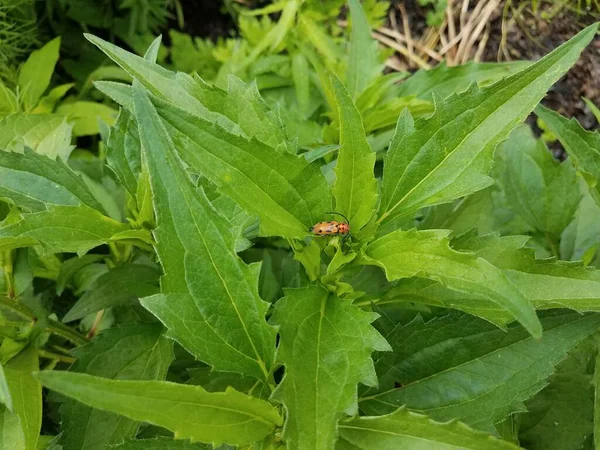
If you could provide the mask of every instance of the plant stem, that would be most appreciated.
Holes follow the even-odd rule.
[[[79,346],[87,343],[89,341],[85,337],[73,329],[61,323],[49,318],[46,330],[52,333],[60,336]],[[0,296],[0,307],[4,307],[33,322],[37,320],[36,315],[26,306],[14,300],[10,299],[5,296]]]
[[[70,357],[39,349],[37,354],[41,357],[48,359],[55,360],[71,364],[75,362],[77,360],[74,358]]]

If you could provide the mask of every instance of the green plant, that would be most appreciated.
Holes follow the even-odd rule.
[[[95,36],[85,36],[133,77],[132,85],[105,81],[96,84],[122,106],[106,142],[106,154],[88,156],[89,165],[75,165],[63,140],[24,143],[15,124],[0,123],[16,136],[0,144],[0,197],[4,199],[0,229],[2,331],[0,385],[4,446],[26,450],[39,448],[198,449],[222,445],[259,449],[324,449],[463,448],[467,449],[578,448],[592,440],[596,407],[590,381],[598,377],[596,334],[600,321],[600,275],[596,253],[600,236],[586,225],[600,221],[598,186],[600,137],[539,106],[536,112],[564,143],[573,163],[554,162],[543,144],[521,125],[553,83],[567,71],[598,30],[592,25],[548,55],[491,85],[462,90],[467,79],[486,80],[493,67],[441,68],[412,82],[418,95],[435,97],[435,111],[416,120],[406,108],[400,113],[382,161],[371,148],[358,104],[378,104],[385,76],[372,73],[369,28],[354,25],[344,79],[323,69],[322,95],[332,106],[326,133],[338,135],[331,147],[302,152],[284,109],[270,108],[255,86],[230,75],[226,90],[188,74],[170,71],[156,64],[160,39],[141,58]],[[333,209],[349,218],[352,238],[311,236],[307,230]],[[113,172],[114,180],[91,184],[84,174],[98,165]],[[357,0],[349,2],[355,23],[367,23]],[[51,390],[42,409],[42,385]],[[57,322],[78,323],[75,329]]]

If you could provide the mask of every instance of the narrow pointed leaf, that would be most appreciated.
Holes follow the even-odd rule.
[[[357,231],[367,224],[373,215],[377,200],[377,184],[374,174],[375,155],[372,151],[366,138],[360,115],[347,90],[338,78],[333,75],[332,84],[335,95],[340,125],[340,148],[335,169],[336,181],[333,189],[333,193],[336,200],[336,212],[342,213],[347,217],[352,228]]]
[[[386,387],[390,385],[390,377],[403,386],[363,397],[358,405],[366,413],[376,415],[390,413],[402,405],[427,414],[435,420],[445,421],[455,418],[482,430],[492,430],[494,424],[512,413],[525,411],[523,402],[546,386],[546,379],[553,373],[555,365],[560,362],[573,347],[600,328],[600,314],[564,313],[549,314],[543,319],[544,333],[540,339],[534,339],[521,328],[512,326],[505,332],[486,322],[466,316],[459,318],[448,316],[433,321],[430,332],[419,318],[404,327],[399,326],[389,338],[397,357],[377,365],[387,376]]]
[[[41,386],[37,380],[31,374],[39,369],[39,365],[36,347],[30,346],[9,360],[4,367],[6,378],[12,399],[13,403],[13,410],[20,422],[24,440],[24,450],[36,450],[42,422],[42,395]]]
[[[35,374],[39,381],[47,387],[95,408],[115,412],[135,421],[143,421],[172,430],[176,439],[189,439],[218,445],[222,443],[237,445],[245,445],[264,438],[283,422],[275,408],[265,401],[242,394],[232,389],[225,392],[209,393],[199,386],[186,385],[160,381],[134,381],[112,380],[83,374],[67,372],[44,371]]]
[[[258,216],[260,220],[260,234],[266,236],[276,235],[293,238],[302,238],[308,234],[308,229],[323,218],[324,213],[331,210],[331,194],[318,165],[308,163],[303,156],[281,153],[255,139],[248,140],[230,133],[220,127],[188,113],[172,105],[158,105],[158,112],[166,124],[180,155],[193,171],[199,172],[217,186],[221,192],[235,200],[248,214]]]
[[[376,240],[367,247],[366,254],[371,264],[380,265],[385,271],[389,281],[418,276],[438,281],[449,288],[461,292],[479,295],[500,306],[518,320],[533,335],[537,337],[541,336],[541,327],[531,304],[509,280],[502,271],[487,261],[473,254],[457,252],[449,247],[448,231],[440,230],[428,230],[396,231]]]
[[[130,230],[129,226],[109,218],[92,209],[82,206],[54,206],[45,211],[22,215],[19,221],[12,223],[0,223],[0,248],[8,249],[29,246],[39,246],[44,253],[48,254],[64,252],[69,252],[82,254],[93,248],[117,238],[118,234]]]
[[[474,81],[481,86],[488,85],[519,71],[531,64],[527,61],[514,61],[498,63],[477,63],[473,61],[466,64],[457,66],[447,66],[444,61],[434,68],[429,70],[421,69],[411,76],[398,87],[397,95],[401,97],[413,95],[425,100],[433,100],[434,93],[440,98],[444,99],[455,93],[465,91]]]
[[[103,208],[82,179],[63,162],[59,160],[54,160],[29,150],[22,154],[0,151],[0,197],[12,201],[18,206],[31,211],[42,211],[52,205],[74,206],[85,205],[103,212]]]
[[[385,416],[359,417],[340,423],[340,440],[336,446],[336,450],[393,450],[402,449],[453,450],[516,450],[520,447],[485,433],[471,429],[463,423],[454,421],[442,423],[433,421],[426,416],[412,412],[404,408],[400,408],[395,412]]]
[[[20,70],[18,81],[19,88],[24,94],[24,103],[26,108],[31,109],[37,104],[39,100],[50,84],[51,79],[54,69],[59,57],[59,50],[61,41],[61,37],[56,37],[41,48],[32,52]]]
[[[118,178],[125,189],[134,197],[137,191],[138,180],[141,170],[141,150],[136,121],[127,110],[121,109],[116,122],[110,131],[110,135],[107,144],[107,161],[108,165]]]
[[[236,238],[228,222],[218,214],[201,190],[194,189],[175,152],[174,145],[145,91],[139,85],[134,88],[135,108],[143,151],[147,162],[157,223],[155,247],[165,275],[161,278],[161,293],[144,299],[141,303],[165,324],[174,338],[199,359],[211,365],[217,370],[232,371],[267,379],[274,356],[275,344],[275,330],[267,324],[264,317],[268,305],[258,295],[258,266],[247,266],[234,252]]]
[[[378,60],[378,43],[371,35],[371,29],[364,11],[358,0],[349,0],[350,13],[352,21],[352,29],[350,39],[350,46],[348,60],[348,65],[346,77],[348,89],[350,96],[355,99],[370,85],[374,78],[381,74],[382,66]]]
[[[8,408],[11,412],[13,410],[13,406],[12,399],[8,385],[8,384],[3,366],[0,363],[0,402]]]
[[[509,132],[531,112],[554,82],[560,78],[576,60],[583,49],[594,36],[598,25],[587,28],[545,57],[519,72],[487,88],[479,89],[474,84],[470,90],[441,101],[436,101],[436,112],[429,118],[416,120],[413,131],[394,137],[389,150],[384,173],[380,211],[380,222],[412,213],[423,207],[448,202],[489,186],[492,181],[487,175],[491,167],[494,147],[508,136]]]
[[[78,359],[68,371],[118,380],[164,380],[167,370],[173,359],[173,342],[163,336],[163,327],[159,324],[146,325],[142,324],[134,324],[106,330],[90,343],[74,350],[73,355]],[[92,408],[71,399],[65,399],[59,409],[62,418],[63,430],[60,440],[64,450],[103,450],[128,438],[134,437],[140,425],[137,421],[125,418],[114,413]]]
[[[598,204],[600,204],[600,133],[597,131],[588,131],[584,130],[576,119],[568,119],[555,112],[540,105],[536,109],[536,114],[556,135],[562,144],[576,168],[583,176],[590,188],[590,192]]]
[[[283,403],[287,411],[287,419],[284,431],[284,439],[289,449],[332,448],[337,437],[337,421],[346,415],[357,414],[357,382],[372,385],[377,383],[370,354],[375,350],[388,351],[388,345],[370,324],[376,315],[364,312],[344,300],[332,296],[323,288],[314,286],[309,288],[286,290],[286,297],[277,303],[272,321],[279,325],[280,341],[278,358],[286,368],[284,379],[273,394],[273,399]]]

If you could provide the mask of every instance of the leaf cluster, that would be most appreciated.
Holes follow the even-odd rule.
[[[0,449],[195,449],[236,447],[250,449],[394,449],[398,448],[545,449],[590,448],[597,428],[597,335],[600,325],[599,223],[600,137],[538,104],[550,87],[571,67],[598,30],[593,24],[534,64],[472,65],[419,72],[400,84],[398,75],[382,75],[382,56],[370,35],[369,20],[357,0],[348,2],[352,24],[347,41],[326,27],[328,11],[318,18],[318,2],[279,2],[255,14],[264,18],[247,22],[243,53],[229,55],[214,68],[213,84],[197,73],[174,71],[157,64],[161,39],[156,39],[141,57],[91,34],[85,37],[130,76],[131,83],[100,81],[95,86],[119,105],[118,118],[104,134],[100,153],[72,151],[72,128],[54,115],[11,114],[0,122],[0,428]],[[533,111],[562,142],[570,158],[559,163],[522,122]],[[350,234],[317,236],[309,230],[333,211],[347,218]],[[260,64],[269,75],[289,64],[292,83],[278,86],[255,82]],[[30,74],[31,104],[39,101],[48,86]],[[265,38],[249,45],[253,31]],[[278,22],[264,15],[280,11]]]

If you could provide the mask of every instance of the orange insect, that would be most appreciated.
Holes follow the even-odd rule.
[[[319,222],[308,230],[315,235],[326,236],[337,235],[341,235],[348,236],[350,233],[350,227],[347,218],[343,215],[339,213],[335,212],[326,212],[326,214],[335,214],[340,216],[344,218],[346,222],[330,221]]]

